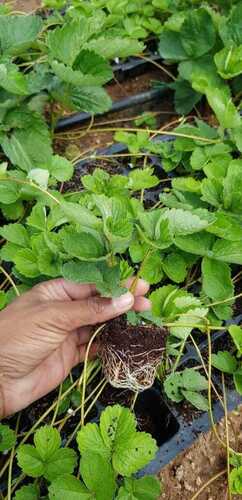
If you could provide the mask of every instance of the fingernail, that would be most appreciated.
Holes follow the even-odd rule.
[[[119,297],[113,299],[112,302],[113,308],[120,312],[123,311],[129,310],[132,306],[134,302],[134,296],[129,292],[127,292],[127,293]]]

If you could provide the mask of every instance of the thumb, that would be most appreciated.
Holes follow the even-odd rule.
[[[91,296],[81,301],[63,302],[56,302],[54,307],[58,320],[58,322],[61,328],[66,328],[69,332],[77,328],[88,325],[93,325],[108,321],[109,320],[127,312],[134,306],[134,296],[129,292],[128,292],[118,298],[108,299],[97,296]]]

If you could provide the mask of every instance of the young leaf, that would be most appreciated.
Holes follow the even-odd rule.
[[[3,451],[10,450],[14,446],[16,442],[16,438],[15,433],[8,425],[0,424],[0,451],[3,452]]]
[[[106,446],[111,450],[127,439],[127,440],[131,437],[136,433],[136,423],[134,415],[130,411],[130,410],[119,405],[107,407],[105,411],[101,414],[100,423],[100,429],[102,437]]]
[[[29,484],[29,485],[21,487],[16,493],[14,497],[14,500],[39,500],[39,490],[38,486],[33,484]]]
[[[174,252],[167,255],[162,262],[162,266],[164,271],[169,278],[176,283],[180,283],[184,281],[187,273],[187,264],[184,258],[178,253]]]
[[[216,354],[212,354],[212,366],[221,371],[225,373],[232,374],[236,372],[238,365],[236,358],[227,351],[220,351]]]
[[[96,500],[112,500],[114,496],[116,489],[116,485],[115,474],[109,461],[105,458],[99,453],[94,453],[93,450],[83,454],[81,459],[80,468],[82,478],[85,484],[89,490],[94,495]]]
[[[156,445],[155,441],[150,435],[143,432],[138,432],[132,436],[128,439],[120,440],[116,445],[113,454],[112,463],[113,461],[113,466],[116,472],[124,476],[130,476],[142,468],[155,458],[156,453],[158,449]]]
[[[106,459],[110,457],[110,448],[107,447],[103,439],[99,428],[96,423],[88,423],[78,432],[77,437],[78,448],[82,455],[88,452],[98,453]]]
[[[120,488],[117,496],[117,500],[127,500],[128,497],[131,500],[156,500],[159,496],[161,492],[161,485],[157,477],[150,476],[146,476],[138,479],[125,478],[124,484]]]
[[[206,378],[197,371],[191,368],[186,368],[182,373],[182,377],[183,387],[188,390],[191,391],[200,391],[207,390],[208,388],[208,382]]]
[[[144,189],[149,189],[158,185],[160,181],[159,180],[153,173],[153,169],[149,167],[148,167],[144,169],[136,169],[129,173],[129,183],[128,187],[133,191],[136,191]]]
[[[49,488],[49,494],[50,500],[90,500],[93,498],[93,494],[90,492],[88,490],[83,483],[82,483],[75,477],[70,475],[64,474],[63,476],[54,479],[51,484]]]
[[[59,433],[56,429],[49,426],[44,426],[37,430],[34,436],[34,443],[37,450],[40,456],[43,461],[47,460],[60,448],[61,444],[61,438]]]
[[[23,248],[23,249],[18,250],[14,258],[14,262],[18,271],[24,276],[28,277],[29,278],[33,278],[38,277],[40,273],[39,270],[37,262],[37,256],[32,250],[27,248]]]
[[[143,265],[142,263],[142,266],[140,276],[150,284],[155,284],[160,283],[164,275],[163,270],[163,265],[162,258],[160,252],[154,252],[156,253],[151,253],[147,259],[146,258]]]
[[[183,399],[183,395],[181,391],[181,390],[183,386],[182,374],[177,372],[174,373],[168,376],[164,382],[164,388],[165,392],[168,397],[168,398],[177,403],[181,402]]]
[[[54,155],[56,156],[53,156],[49,165],[48,166],[49,171],[52,176],[56,179],[61,182],[64,182],[68,180],[72,177],[74,169],[72,163],[65,158],[58,155]]]
[[[30,243],[29,235],[28,235],[27,231],[24,226],[18,223],[13,223],[15,224],[10,224],[2,226],[0,229],[0,235],[9,242],[10,242],[23,247],[28,247]]]
[[[24,75],[18,71],[17,65],[11,64],[0,64],[0,86],[10,93],[15,94],[19,96],[24,96],[28,95],[27,81]]]
[[[182,391],[181,391],[185,399],[188,401],[195,407],[199,410],[207,412],[209,408],[207,397],[206,399],[202,394],[194,391],[190,391],[182,389]]]

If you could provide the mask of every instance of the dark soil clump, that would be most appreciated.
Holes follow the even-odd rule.
[[[155,378],[157,368],[161,360],[165,347],[165,342],[167,334],[167,330],[153,325],[139,325],[133,326],[127,323],[125,316],[109,322],[104,329],[100,338],[100,348],[99,350],[103,365],[103,370],[106,377],[109,382],[113,387],[126,388],[135,391],[142,391],[152,386]]]

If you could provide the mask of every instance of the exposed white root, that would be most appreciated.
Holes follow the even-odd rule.
[[[156,370],[160,362],[164,348],[154,349],[151,351],[136,353],[136,354],[122,350],[117,350],[111,347],[113,345],[107,345],[102,351],[101,355],[104,374],[109,383],[116,388],[125,388],[137,392],[141,392],[153,385],[156,374]]]

